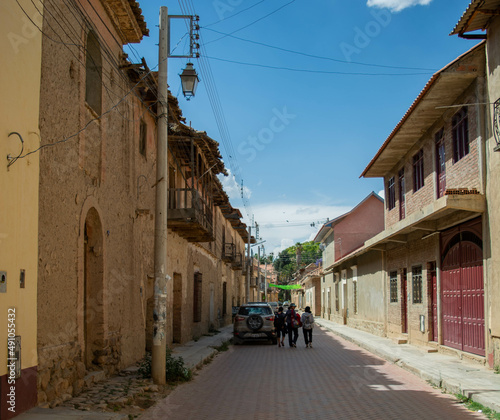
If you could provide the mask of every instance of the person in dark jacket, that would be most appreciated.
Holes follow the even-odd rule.
[[[285,315],[283,312],[283,307],[279,307],[274,319],[274,326],[276,330],[276,334],[278,342],[278,346],[280,347],[284,347],[284,342],[286,331]]]
[[[290,347],[295,348],[296,344],[299,334],[298,330],[301,325],[300,318],[299,314],[295,310],[296,305],[293,303],[291,303],[286,313],[286,318],[288,337]],[[293,338],[292,336],[293,333]]]
[[[303,331],[304,339],[305,340],[306,348],[312,348],[312,333],[314,325],[314,318],[312,314],[309,306],[307,306],[304,313],[302,314],[301,319]]]

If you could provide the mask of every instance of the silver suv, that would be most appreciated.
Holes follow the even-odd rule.
[[[274,326],[274,312],[270,305],[266,303],[248,303],[240,306],[239,310],[234,320],[234,326],[233,331],[235,343],[239,344],[246,340],[258,340],[267,339],[271,340],[273,344],[277,344],[276,332]]]

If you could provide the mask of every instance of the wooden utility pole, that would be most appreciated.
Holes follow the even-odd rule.
[[[158,87],[157,122],[156,202],[155,207],[155,227],[154,260],[155,279],[154,294],[154,324],[151,372],[154,384],[166,384],[166,351],[167,347],[166,340],[167,286],[167,217],[168,177],[168,86],[167,82],[168,56],[168,7],[160,7],[160,16],[159,57]]]

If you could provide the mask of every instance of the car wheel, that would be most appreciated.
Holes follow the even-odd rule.
[[[258,330],[262,327],[264,322],[261,316],[257,315],[251,315],[247,320],[247,324],[249,328],[253,331],[257,331]]]

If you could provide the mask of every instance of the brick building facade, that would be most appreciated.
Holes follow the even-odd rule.
[[[485,297],[486,327],[486,352],[487,362],[490,367],[498,369],[500,365],[500,316],[497,308],[500,306],[500,259],[498,251],[500,247],[500,189],[500,83],[499,71],[500,67],[500,20],[498,16],[500,12],[500,1],[496,0],[481,1],[477,0],[472,0],[450,35],[457,35],[462,38],[475,40],[484,39],[486,50],[486,72],[485,93],[482,107],[484,114],[483,123],[485,127],[485,143],[484,164],[486,168],[485,179],[485,191],[487,198],[487,217],[483,240],[491,245],[489,249],[485,249],[487,292]]]
[[[485,309],[485,257],[489,252],[485,207],[484,124],[484,108],[479,105],[485,101],[485,55],[484,44],[479,44],[435,74],[363,172],[363,177],[383,177],[385,187],[385,230],[367,241],[364,248],[383,250],[387,314],[387,335],[410,343],[454,350],[480,362],[485,355],[486,342]]]

